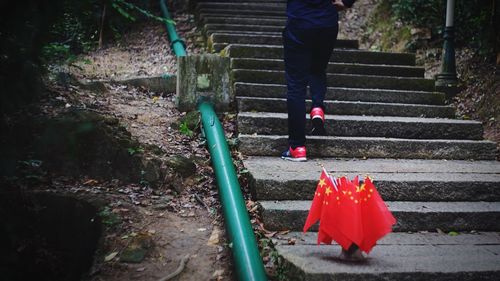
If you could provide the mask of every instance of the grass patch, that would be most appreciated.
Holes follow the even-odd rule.
[[[402,52],[407,49],[407,45],[411,42],[411,37],[410,27],[405,25],[394,17],[391,6],[388,0],[384,0],[377,5],[374,12],[371,17],[367,26],[367,29],[364,35],[364,39],[376,43],[370,46],[370,50],[379,51]]]

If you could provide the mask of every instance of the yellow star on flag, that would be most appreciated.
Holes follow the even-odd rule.
[[[358,186],[356,186],[356,192],[358,193],[367,189],[365,189],[365,184],[363,183],[362,185]]]
[[[325,191],[325,193],[328,197],[331,192],[332,194],[332,191],[329,186],[328,186]]]
[[[320,179],[319,184],[320,187],[322,187],[326,184],[325,179],[321,178],[323,179]]]

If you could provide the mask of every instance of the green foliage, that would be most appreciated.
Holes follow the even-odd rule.
[[[50,43],[43,47],[42,52],[42,59],[49,59],[52,61],[66,61],[71,62],[75,60],[76,56],[75,55],[71,53],[69,45],[55,42],[57,43]]]
[[[270,274],[270,280],[275,280],[282,281],[289,280],[287,273],[287,268],[283,259],[279,254],[275,248],[275,246],[272,241],[272,240],[264,236],[260,236],[262,237],[258,237],[258,244],[261,257],[266,257],[270,260],[272,265],[272,269],[267,273]],[[257,233],[258,236],[261,233]],[[266,263],[266,268],[268,265]]]
[[[146,180],[146,171],[142,170],[141,171],[141,172],[139,184],[144,187],[146,187],[150,186],[150,184],[148,180]]]
[[[442,0],[389,0],[392,6],[392,10],[397,17],[403,21],[419,27],[428,26],[435,26],[440,28],[443,24],[444,8],[444,4]]]
[[[61,4],[62,14],[50,27],[50,34],[49,43],[45,48],[49,49],[44,54],[44,61],[50,61],[54,60],[59,61],[64,53],[77,54],[83,52],[87,52],[96,46],[102,32],[104,41],[115,40],[121,38],[121,34],[129,28],[133,22],[143,19],[151,19],[163,22],[173,21],[157,16],[148,11],[148,2],[140,0],[131,1],[117,0],[90,0],[76,1],[65,0],[57,2]]]
[[[287,268],[286,267],[283,259],[275,249],[274,250],[270,252],[270,257],[276,267],[276,276],[279,281],[283,281],[288,280],[287,272]]]
[[[485,52],[491,52],[494,45],[494,28],[492,11],[494,0],[472,0],[470,1],[456,1],[454,22],[456,38],[455,42],[459,45],[467,45],[472,47],[476,47]],[[434,35],[440,35],[444,27],[445,17],[446,1],[440,0],[386,0],[391,5],[392,11],[395,17],[402,20],[405,23],[413,26],[430,28]]]
[[[108,207],[106,207],[98,213],[101,218],[102,223],[107,226],[110,227],[118,224],[121,223],[121,219],[117,214],[112,212],[112,210]]]
[[[191,137],[193,136],[193,132],[189,127],[185,121],[181,123],[179,127],[179,130],[181,134]]]
[[[131,14],[131,12],[135,11],[139,13],[148,18],[156,20],[165,23],[171,23],[176,24],[173,20],[162,17],[156,16],[148,11],[134,4],[127,2],[123,0],[112,0],[112,7],[116,9],[121,15],[128,19],[132,21],[135,21],[135,17]]]
[[[143,153],[144,151],[144,149],[139,147],[140,148],[128,148],[127,150],[130,156],[131,154],[131,156],[137,153]]]
[[[198,111],[191,111],[186,113],[180,120],[179,131],[183,134],[187,136],[191,137],[194,135],[194,131],[198,130],[198,129],[200,125],[200,115]]]
[[[136,21],[143,19],[152,19],[164,22],[170,21],[154,15],[151,11],[159,13],[159,9],[150,7],[151,1],[139,0],[82,0],[78,1],[66,0],[51,1],[47,0],[31,0],[21,1],[7,0],[2,2],[0,12],[0,87],[2,91],[0,95],[0,115],[18,110],[35,100],[43,93],[40,75],[43,69],[40,63],[61,62],[71,63],[77,54],[88,51],[94,48],[102,35],[103,42],[117,39]]]
[[[400,20],[399,23],[393,14],[392,7],[388,1],[383,1],[377,5],[371,19],[372,24],[368,25],[365,36],[370,37],[379,36],[381,37],[376,39],[377,45],[372,45],[369,49],[376,51],[392,51],[401,52],[406,51],[406,47],[411,39],[410,27],[405,25],[401,26]]]

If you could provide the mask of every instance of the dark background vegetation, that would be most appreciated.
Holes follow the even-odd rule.
[[[41,79],[43,72],[43,65],[49,61],[74,59],[76,54],[88,51],[117,38],[135,22],[145,18],[153,1],[143,0],[83,0],[79,1],[63,0],[30,0],[24,1],[8,0],[0,2],[0,116],[19,109],[28,104],[43,93],[43,87]]]
[[[492,57],[499,51],[500,40],[498,28],[500,24],[498,17],[499,9],[499,0],[471,0],[469,1],[455,1],[455,15],[454,20],[456,40],[455,41],[457,46],[468,46],[476,49],[482,54],[488,55]],[[446,0],[388,0],[395,17],[412,26],[430,28],[432,32],[437,39],[441,38],[445,16]]]

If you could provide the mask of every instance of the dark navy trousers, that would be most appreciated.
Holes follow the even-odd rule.
[[[292,148],[305,145],[306,106],[305,102],[308,85],[311,95],[312,103],[312,107],[323,107],[323,103],[327,87],[326,69],[335,44],[338,32],[338,26],[325,28],[303,29],[287,26],[283,32],[285,72],[287,83],[288,133],[289,131],[289,144]]]

